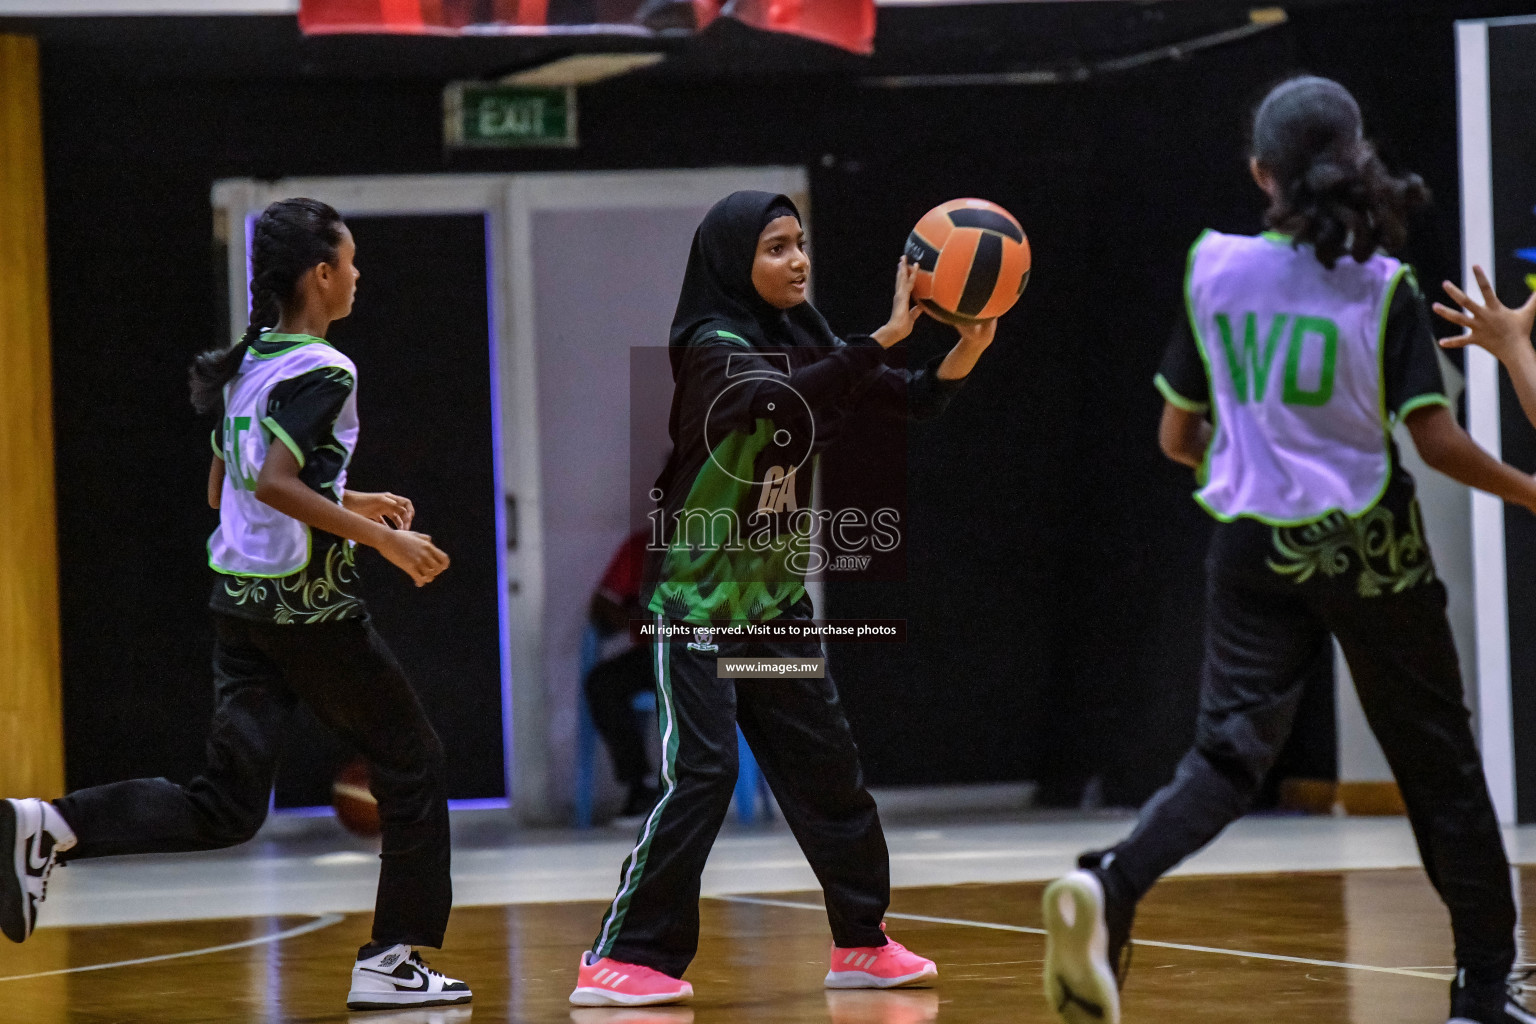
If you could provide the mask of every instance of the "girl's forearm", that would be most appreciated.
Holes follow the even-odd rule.
[[[1536,504],[1536,481],[1512,467],[1493,458],[1467,437],[1465,443],[1456,445],[1447,456],[1439,460],[1433,467],[1464,485],[1489,493],[1509,502],[1529,507]]]
[[[257,499],[281,513],[315,528],[370,547],[378,548],[389,531],[388,527],[368,519],[329,500],[307,486],[295,476],[273,475],[270,479],[263,473],[255,491]]]
[[[1505,358],[1504,365],[1509,374],[1523,411],[1532,424],[1536,426],[1536,350],[1521,338],[1521,343],[1512,347],[1513,353]]]
[[[1441,406],[1422,410],[1408,417],[1408,426],[1420,455],[1429,466],[1463,484],[1528,508],[1536,507],[1536,480],[1485,452],[1456,422],[1447,408]]]
[[[987,346],[975,344],[962,340],[952,348],[938,367],[937,375],[940,380],[956,380],[966,377],[972,370]]]

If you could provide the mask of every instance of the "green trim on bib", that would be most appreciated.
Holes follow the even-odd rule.
[[[1196,402],[1189,399],[1178,393],[1162,373],[1158,373],[1153,380],[1154,385],[1164,398],[1167,403],[1185,412],[1193,414],[1203,414],[1209,411],[1211,404]]]
[[[1383,449],[1386,465],[1382,481],[1376,493],[1363,509],[1356,513],[1345,513],[1352,518],[1363,516],[1372,511],[1379,503],[1389,487],[1393,473],[1392,442],[1391,436],[1393,424],[1386,407],[1385,340],[1389,313],[1397,287],[1405,276],[1411,276],[1411,269],[1403,263],[1394,274],[1384,294],[1378,322],[1377,347],[1378,375],[1378,410],[1383,429]]]
[[[312,344],[319,344],[331,347],[329,342],[322,338],[303,334],[283,334],[268,332],[259,338],[257,342],[292,343],[277,351],[263,354],[256,351],[252,348],[248,353],[254,358],[266,360],[279,357],[302,347]]]
[[[282,572],[269,574],[242,572],[220,566],[214,560],[211,549],[212,535],[206,544],[208,555],[208,564],[211,569],[223,575],[264,579],[283,579],[304,571],[308,568],[312,560],[312,530],[308,525],[301,522],[305,529],[306,549],[304,561],[295,568]]]
[[[296,573],[277,578],[242,575],[226,575],[216,586],[210,606],[216,612],[267,621],[277,625],[309,625],[353,619],[367,613],[362,600],[348,589],[357,582],[354,543],[339,540],[329,546],[320,565],[312,563]]]
[[[1421,408],[1436,406],[1452,408],[1451,400],[1445,395],[1440,393],[1426,393],[1410,399],[1404,402],[1394,415],[1395,422],[1401,423],[1411,413]]]
[[[269,416],[261,420],[261,425],[265,427],[292,452],[301,470],[305,466],[306,460],[305,454],[300,447],[291,437],[272,417]]]
[[[1215,378],[1210,357],[1196,316],[1192,287],[1196,259],[1200,246],[1208,236],[1214,233],[1212,229],[1204,229],[1192,245],[1188,254],[1184,287],[1187,315],[1197,351],[1206,370],[1208,385],[1211,390],[1213,400],[1209,409],[1210,420],[1212,424],[1212,434],[1200,465],[1196,470],[1196,482],[1202,490],[1209,478],[1209,468],[1211,453],[1215,447],[1221,427],[1215,399]],[[1197,489],[1195,499],[1205,508]]]

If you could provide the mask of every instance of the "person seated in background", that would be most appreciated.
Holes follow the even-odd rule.
[[[649,647],[635,641],[630,621],[647,616],[638,602],[647,532],[642,529],[628,536],[615,553],[590,601],[589,621],[603,638],[605,657],[586,675],[583,686],[591,717],[610,754],[617,780],[628,788],[627,800],[614,822],[618,824],[637,824],[653,807],[660,794],[655,782],[655,770],[648,759],[641,716],[633,707],[635,696],[653,690],[655,683]],[[622,650],[612,654],[622,641]]]

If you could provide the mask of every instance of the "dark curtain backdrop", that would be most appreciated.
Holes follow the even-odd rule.
[[[452,559],[450,570],[423,589],[370,548],[358,553],[364,593],[377,628],[398,656],[439,736],[453,738],[445,747],[449,799],[497,798],[506,796],[502,707],[494,449],[487,274],[486,220],[483,215],[348,217],[358,247],[359,299],[352,315],[334,325],[329,337],[359,368],[358,403],[361,437],[347,477],[350,490],[391,491],[412,498],[417,513],[413,528],[430,536]],[[277,808],[327,805],[337,768],[355,753],[305,710],[295,720],[274,794]]]
[[[1110,803],[1138,803],[1165,779],[1192,733],[1201,612],[1201,562],[1208,524],[1190,499],[1191,475],[1159,457],[1154,437],[1160,401],[1149,382],[1177,310],[1185,249],[1202,228],[1254,231],[1261,207],[1244,168],[1245,115],[1269,83],[1296,69],[1336,76],[1357,93],[1390,161],[1422,172],[1438,202],[1416,225],[1409,256],[1432,283],[1459,267],[1453,18],[1536,10],[1536,3],[1415,3],[1302,3],[1287,26],[1239,43],[1112,77],[1052,87],[878,88],[861,75],[1104,57],[1187,35],[1176,16],[1221,27],[1247,4],[995,5],[883,12],[875,62],[783,42],[764,56],[729,34],[698,39],[666,70],[581,91],[581,148],[569,152],[445,153],[440,136],[443,80],[505,70],[544,51],[517,41],[302,41],[286,19],[161,19],[158,30],[122,20],[0,21],[43,34],[62,565],[68,769],[72,787],[138,773],[185,777],[198,766],[209,701],[202,544],[214,517],[202,503],[207,427],[186,406],[184,375],[191,354],[224,338],[208,188],[219,177],[802,164],[810,169],[818,304],[840,330],[870,330],[888,311],[891,265],[910,226],[927,207],[956,196],[983,195],[1015,211],[1034,242],[1035,272],[1022,302],[944,420],[910,429],[908,582],[835,586],[831,614],[908,618],[912,643],[835,648],[833,658],[873,782],[882,784],[1034,779],[1065,802],[1093,775]],[[928,324],[913,341],[918,359],[942,350],[944,330]],[[828,487],[857,450],[828,456]]]
[[[1536,25],[1496,27],[1489,35],[1495,270],[1501,295],[1513,297],[1525,293],[1536,268],[1530,249],[1536,242],[1536,126],[1531,116],[1536,97]],[[1536,728],[1536,635],[1519,625],[1530,622],[1536,610],[1536,589],[1530,573],[1511,571],[1508,580],[1513,725],[1516,737],[1531,736]],[[1504,457],[1527,472],[1536,470],[1536,433],[1524,415],[1507,374],[1501,374],[1501,439]],[[1536,522],[1520,508],[1505,512],[1506,552],[1509,566],[1531,565],[1536,556]],[[1536,821],[1536,752],[1527,744],[1516,744],[1517,812],[1521,822]],[[1523,251],[1523,258],[1513,258],[1516,251]]]

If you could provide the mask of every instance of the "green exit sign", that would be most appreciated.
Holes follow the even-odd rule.
[[[577,107],[574,87],[539,87],[463,82],[451,84],[445,92],[445,134],[449,146],[491,148],[522,147],[575,147],[577,143]]]

